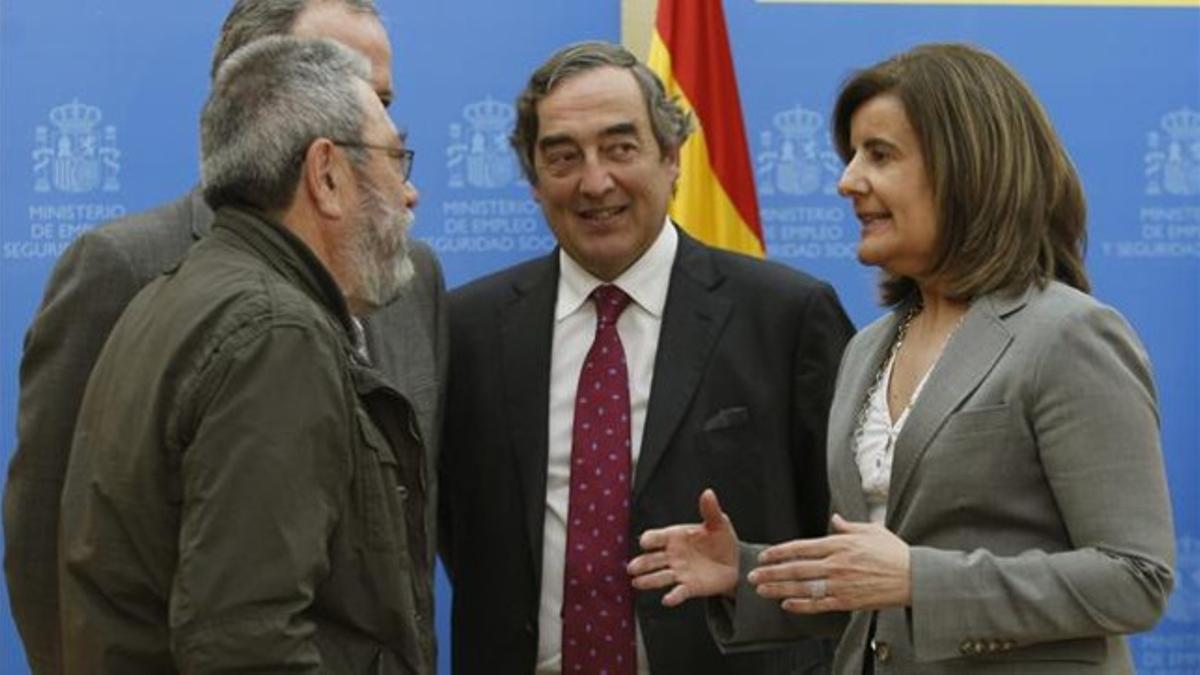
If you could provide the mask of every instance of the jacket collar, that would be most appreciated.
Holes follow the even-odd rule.
[[[556,302],[559,262],[557,249],[551,254],[521,266],[512,282],[510,295],[498,306],[499,344],[499,362],[502,370],[503,396],[511,441],[510,445],[520,482],[531,569],[535,570],[537,579],[541,579],[543,530],[545,509],[546,469],[548,458],[548,427],[546,420],[549,396],[554,307]]]
[[[1023,306],[1022,297],[988,295],[973,302],[961,325],[948,341],[929,375],[929,379],[896,440],[887,507],[886,525],[895,531],[897,522],[903,517],[909,498],[907,488],[915,469],[933,439],[949,418],[978,387],[1007,349],[1014,337],[1002,318]]]
[[[679,229],[679,242],[671,275],[657,348],[653,378],[638,460],[634,476],[633,499],[640,499],[679,427],[699,386],[705,369],[733,307],[732,300],[718,292],[725,278],[710,248],[700,243]]]
[[[273,269],[298,287],[315,302],[325,308],[341,325],[353,344],[355,332],[344,295],[326,268],[306,244],[283,225],[259,211],[246,207],[225,206],[216,211],[212,230],[224,238],[252,251]]]

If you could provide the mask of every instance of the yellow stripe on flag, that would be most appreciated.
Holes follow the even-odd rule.
[[[689,232],[711,245],[762,257],[765,253],[762,244],[741,219],[721,184],[707,168],[710,164],[707,146],[703,134],[694,134],[681,149],[681,161],[706,169],[681,176],[670,210],[671,217],[680,223],[688,223]],[[728,223],[738,223],[729,227]]]

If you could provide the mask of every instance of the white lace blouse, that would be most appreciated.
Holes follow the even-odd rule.
[[[856,434],[855,457],[861,477],[861,485],[869,511],[870,520],[875,523],[883,524],[885,520],[895,442],[933,369],[932,364],[918,383],[908,404],[892,425],[887,394],[895,359],[894,349],[879,383],[866,403],[867,408],[861,430]]]

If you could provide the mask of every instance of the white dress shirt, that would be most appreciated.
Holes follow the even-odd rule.
[[[574,407],[580,372],[595,335],[596,311],[589,297],[595,288],[606,283],[594,277],[564,252],[559,254],[560,269],[552,346],[548,425],[549,436],[545,517],[544,522],[542,579],[540,600],[537,674],[545,675],[561,673],[561,613],[564,573]],[[635,475],[652,381],[656,353],[669,282],[678,244],[678,234],[668,220],[651,247],[613,282],[633,300],[618,319],[617,328],[626,355],[631,411],[631,462]],[[640,626],[637,630],[638,673],[647,675],[649,671]]]

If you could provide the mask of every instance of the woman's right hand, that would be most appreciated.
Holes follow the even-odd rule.
[[[733,596],[739,576],[739,551],[736,533],[728,516],[722,511],[715,493],[709,488],[700,495],[699,506],[702,522],[698,524],[677,525],[659,529],[648,530],[641,535],[639,542],[645,552],[632,560],[627,566],[634,588],[641,590],[671,588],[662,599],[663,606],[674,607],[690,598],[720,595]]]

